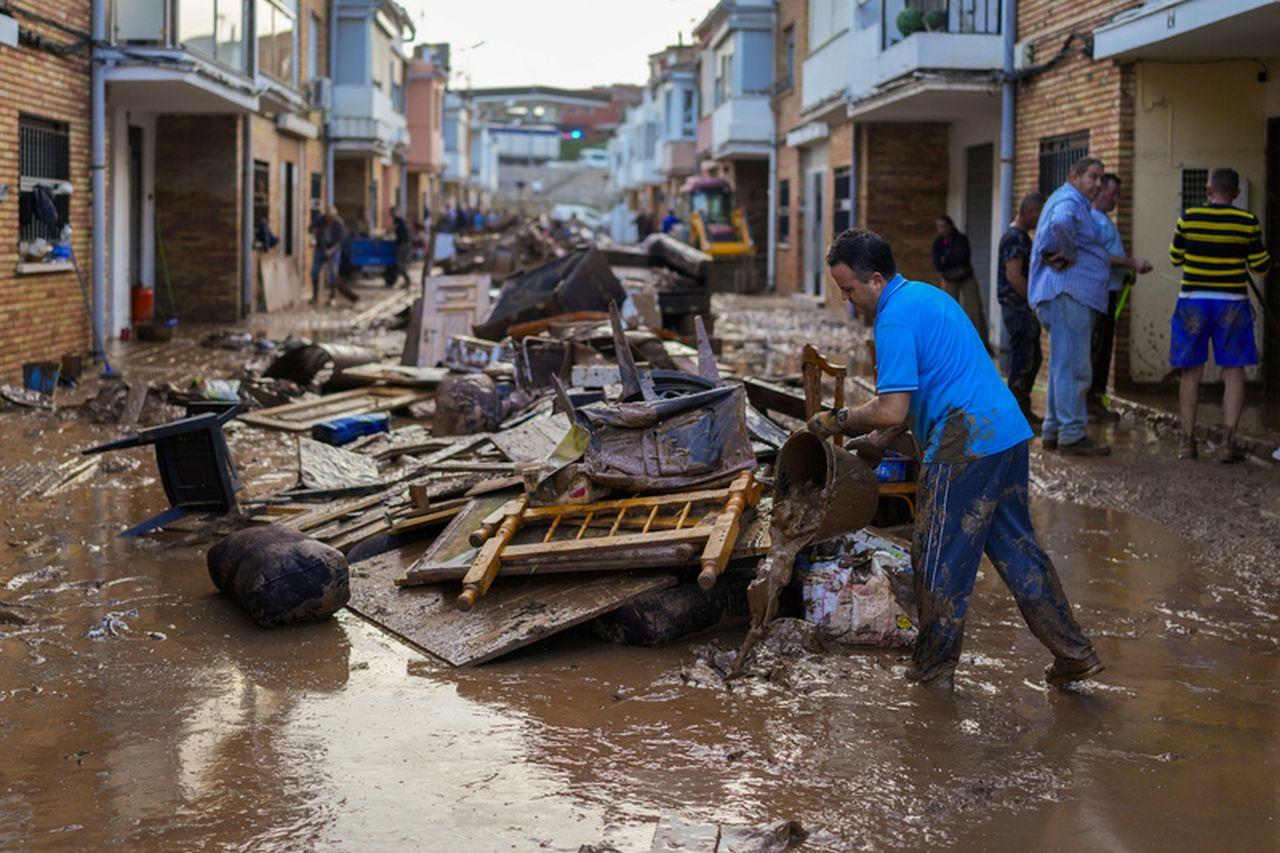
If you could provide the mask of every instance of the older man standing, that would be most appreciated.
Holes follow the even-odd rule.
[[[1110,446],[1087,437],[1087,394],[1092,382],[1091,344],[1094,327],[1107,309],[1111,259],[1109,251],[1101,241],[1091,211],[1091,203],[1101,187],[1104,171],[1102,161],[1086,156],[1072,165],[1067,181],[1047,199],[1032,248],[1030,275],[1029,301],[1050,336],[1050,369],[1046,416],[1042,428],[1042,446],[1076,456],[1101,456],[1110,454]]]

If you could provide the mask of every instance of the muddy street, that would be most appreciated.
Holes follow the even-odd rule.
[[[765,672],[726,684],[705,660],[740,643],[745,626],[651,648],[611,645],[571,631],[485,666],[452,670],[347,611],[327,623],[264,631],[212,587],[203,564],[207,544],[176,532],[126,541],[115,533],[165,506],[148,449],[132,450],[48,497],[22,496],[30,477],[6,474],[7,519],[0,567],[0,847],[338,846],[497,849],[649,849],[659,823],[690,839],[709,832],[762,849],[764,834],[795,820],[808,832],[807,849],[1062,847],[1121,849],[1266,848],[1276,843],[1280,615],[1274,571],[1275,469],[1174,462],[1167,441],[1134,421],[1113,427],[1116,457],[1077,463],[1041,453],[1033,460],[1033,518],[1107,670],[1101,678],[1067,692],[1047,689],[1041,674],[1048,657],[1024,626],[1006,590],[988,567],[976,584],[954,697],[913,686],[902,677],[910,657],[902,652],[794,651],[774,656]],[[115,433],[74,414],[9,410],[0,460],[6,473],[46,468]],[[228,438],[246,481],[265,489],[282,484],[291,446],[280,433],[238,427]],[[170,354],[199,353],[208,371],[235,362],[239,353],[197,350],[181,335]]]

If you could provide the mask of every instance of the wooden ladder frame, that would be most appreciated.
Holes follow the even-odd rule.
[[[740,533],[743,512],[758,502],[764,489],[751,472],[742,472],[727,488],[627,498],[576,505],[530,507],[526,495],[511,501],[489,515],[469,537],[472,545],[480,548],[463,580],[463,589],[456,602],[460,609],[469,610],[488,590],[504,562],[552,566],[587,561],[594,568],[651,568],[691,563],[701,544],[699,584],[705,589],[712,587],[726,566]],[[540,542],[510,544],[519,529],[534,524],[549,525]],[[698,503],[720,503],[720,510],[703,514],[693,509]],[[609,528],[604,536],[586,536],[593,526]],[[568,538],[554,538],[561,531],[568,533]]]

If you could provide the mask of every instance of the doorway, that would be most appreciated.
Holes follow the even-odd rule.
[[[805,195],[805,216],[804,220],[805,242],[805,292],[811,295],[819,296],[823,295],[824,251],[825,247],[824,208],[825,168],[817,168],[806,172],[807,191]]]
[[[964,229],[969,241],[971,253],[971,264],[983,295],[984,318],[989,327],[991,323],[991,309],[994,302],[991,268],[992,216],[992,198],[994,190],[994,144],[983,144],[965,148],[965,174]]]
[[[131,286],[142,282],[142,256],[144,201],[143,185],[144,181],[143,167],[144,153],[143,129],[139,126],[129,125],[127,135],[128,159],[128,224],[129,244],[127,258],[126,283]]]
[[[283,162],[282,167],[282,188],[283,210],[282,221],[283,243],[283,255],[288,256],[294,255],[296,240],[296,206],[295,189],[297,177],[297,166],[291,162]]]

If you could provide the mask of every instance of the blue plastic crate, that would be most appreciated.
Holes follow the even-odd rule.
[[[350,261],[354,266],[361,267],[395,266],[396,262],[396,245],[394,241],[371,238],[353,238],[350,242]]]

